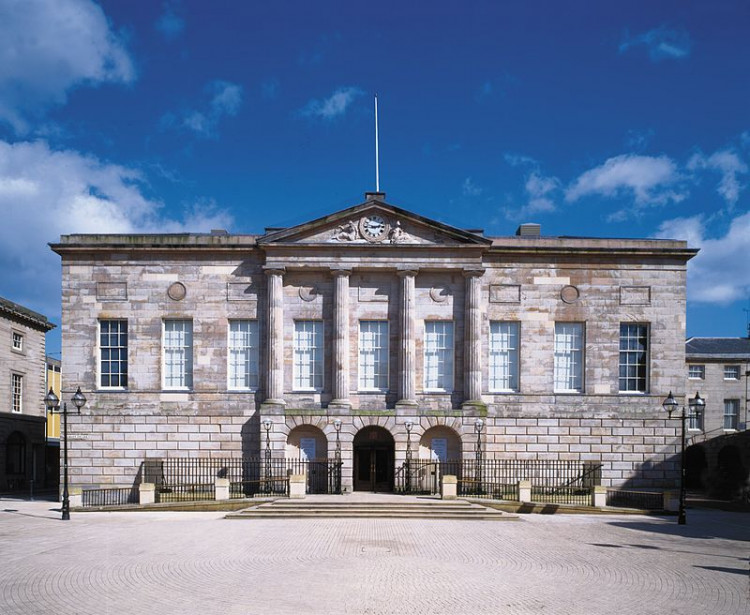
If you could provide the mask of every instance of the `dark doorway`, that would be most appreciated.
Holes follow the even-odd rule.
[[[687,448],[685,452],[685,483],[687,489],[703,489],[703,481],[707,468],[707,462],[704,448],[700,445],[695,444]]]
[[[372,426],[360,430],[355,436],[353,445],[354,457],[354,491],[389,492],[393,491],[394,475],[394,441],[390,433],[382,427]]]

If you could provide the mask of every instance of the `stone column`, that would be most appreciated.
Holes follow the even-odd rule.
[[[286,405],[283,398],[284,375],[283,362],[283,280],[284,268],[270,268],[265,270],[268,280],[267,289],[267,313],[268,333],[267,342],[268,346],[266,379],[267,385],[267,397],[264,404]]]
[[[335,281],[333,317],[333,398],[328,407],[337,407],[348,408],[352,405],[349,400],[350,379],[349,366],[349,277],[351,272],[347,270],[332,270]]]
[[[416,304],[415,287],[415,278],[418,271],[410,270],[402,270],[397,273],[401,277],[400,330],[399,357],[399,400],[396,406],[414,407],[418,405],[416,399],[415,313]]]
[[[481,334],[482,317],[481,302],[481,279],[484,269],[463,271],[466,279],[465,296],[464,329],[464,388],[465,398],[464,405],[476,406],[483,405],[482,398],[482,383],[481,360],[482,351]]]

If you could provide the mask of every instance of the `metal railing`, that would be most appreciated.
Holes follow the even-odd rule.
[[[396,472],[395,488],[396,492],[417,494],[421,493],[436,494],[440,491],[441,476],[454,475],[458,481],[458,495],[475,497],[512,500],[517,498],[519,481],[527,481],[531,483],[532,500],[539,502],[583,504],[590,501],[592,487],[601,483],[601,464],[576,461],[532,460],[502,460],[492,459],[479,462],[475,460],[450,460],[446,461],[414,460],[405,462]]]
[[[230,480],[230,498],[241,498],[261,496],[287,496],[289,491],[289,475],[302,474],[307,477],[306,493],[341,493],[341,461],[326,459],[309,461],[298,460],[255,458],[230,458],[224,459],[202,458],[170,458],[166,459],[149,459],[143,462],[143,482],[154,483],[157,501],[205,500],[215,498],[215,482],[218,477]]]
[[[82,491],[82,507],[115,506],[138,503],[139,497],[139,493],[137,487],[125,487],[123,488],[109,488],[87,489]]]

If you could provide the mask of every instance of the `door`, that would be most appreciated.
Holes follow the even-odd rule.
[[[354,489],[360,491],[389,492],[393,491],[393,480],[394,462],[393,447],[373,445],[360,445],[355,448],[355,466]]]

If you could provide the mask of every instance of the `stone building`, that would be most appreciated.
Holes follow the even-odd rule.
[[[746,483],[750,467],[750,435],[748,431],[748,389],[750,385],[750,338],[730,338],[690,337],[686,343],[687,382],[686,387],[688,395],[694,395],[697,390],[706,401],[704,415],[690,415],[688,421],[688,448],[686,454],[688,486],[695,488],[706,488],[712,493],[722,496],[732,496]]]
[[[660,488],[675,484],[678,427],[666,419],[660,403],[670,390],[684,396],[686,263],[695,253],[683,241],[543,237],[537,225],[522,225],[515,236],[487,237],[480,231],[455,228],[387,204],[383,193],[368,193],[364,203],[303,224],[258,235],[203,234],[66,235],[51,248],[62,257],[63,398],[80,386],[89,400],[81,415],[71,417],[71,481],[77,486],[132,485],[145,458],[258,456],[268,445],[274,458],[326,458],[341,450],[344,489],[389,489],[408,449],[421,458],[473,458],[478,444],[487,459],[581,460],[602,463],[602,484]]]
[[[42,400],[45,393],[45,333],[55,327],[44,316],[4,298],[0,299],[0,492],[13,491],[27,492],[32,486],[41,487],[45,481],[45,407]]]

